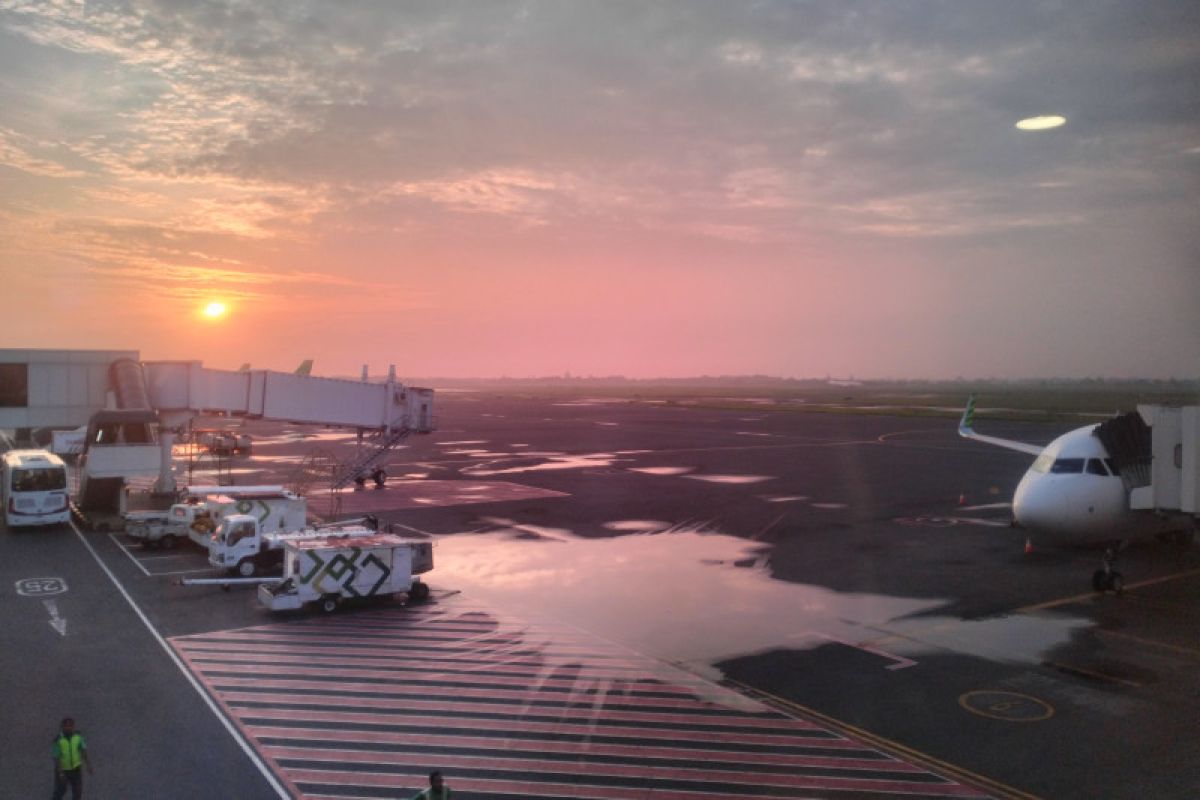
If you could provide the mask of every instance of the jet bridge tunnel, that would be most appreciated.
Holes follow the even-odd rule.
[[[396,380],[394,366],[383,381],[356,380],[259,370],[230,371],[205,368],[200,361],[140,361],[138,351],[0,350],[0,428],[16,429],[89,427],[81,465],[82,481],[122,482],[129,477],[158,475],[157,491],[174,492],[171,456],[175,435],[197,414],[210,414],[341,427],[377,434],[376,452],[368,453],[347,469],[359,469],[412,433],[430,433],[435,427],[432,389],[406,386]],[[88,498],[81,483],[81,499],[98,502],[98,498]]]

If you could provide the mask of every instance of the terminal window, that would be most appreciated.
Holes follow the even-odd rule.
[[[0,364],[0,407],[18,407],[22,408],[28,406],[28,365],[23,363],[19,364],[7,363],[9,364]]]

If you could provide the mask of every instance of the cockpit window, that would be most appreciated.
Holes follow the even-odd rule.
[[[1108,476],[1109,473],[1101,459],[1087,459],[1085,472],[1089,474],[1104,476]]]
[[[1114,459],[1110,458],[1106,458],[1104,461],[1110,472],[1114,476],[1119,476],[1120,474],[1119,470]]]
[[[1054,458],[1052,455],[1043,453],[1044,454],[1039,455],[1031,467],[1032,472],[1045,473],[1049,471],[1051,466],[1054,462]]]
[[[1061,474],[1077,474],[1083,472],[1085,458],[1060,458],[1055,460],[1050,470],[1052,473]]]

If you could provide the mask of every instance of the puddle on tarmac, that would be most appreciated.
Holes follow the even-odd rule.
[[[807,500],[807,496],[793,495],[764,495],[759,498],[769,503],[780,503],[797,502]]]
[[[666,466],[662,467],[647,467],[629,468],[629,471],[647,474],[664,476],[681,475],[692,471],[694,467],[683,467]]]
[[[504,467],[499,465],[507,462],[494,462],[462,470],[461,475],[484,476],[540,471],[610,467],[617,458],[609,452],[575,456],[552,456],[550,460]],[[532,453],[522,453],[523,458],[535,455]],[[509,459],[514,461],[519,459]]]
[[[613,427],[617,426],[621,423],[606,421],[596,421],[595,424],[599,426]]]
[[[685,476],[690,479],[723,484],[749,484],[772,480],[773,476],[749,475],[715,474],[709,475],[691,475]]]
[[[831,510],[844,509],[848,507],[847,504],[832,502],[814,502],[809,505],[814,508],[826,510]]]
[[[654,520],[619,520],[603,523],[603,527],[609,530],[624,532],[649,532],[664,531],[671,527],[670,523],[664,521]]]
[[[488,440],[460,440],[456,441],[448,441],[436,443],[436,446],[442,447],[464,445],[488,444]]]
[[[720,533],[676,527],[657,533],[636,533],[608,538],[578,538],[565,529],[515,523],[501,518],[485,518],[499,530],[438,537],[434,585],[527,618],[552,618],[658,658],[714,674],[705,666],[732,657],[778,648],[805,649],[836,642],[878,653],[882,647],[881,669],[888,665],[887,654],[919,660],[923,653],[948,650],[999,660],[1040,663],[1049,651],[1092,623],[1056,613],[970,620],[928,615],[948,601],[837,591],[819,586],[774,580],[761,567],[770,548]],[[613,525],[658,523],[647,519],[609,522]],[[888,645],[872,645],[887,636]]]
[[[758,437],[773,437],[774,434],[762,432],[738,431],[734,433],[736,435]]]

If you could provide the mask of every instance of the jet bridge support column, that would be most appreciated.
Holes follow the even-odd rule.
[[[161,411],[159,415],[159,440],[161,451],[161,460],[159,476],[154,485],[154,493],[159,494],[176,494],[177,488],[174,473],[173,449],[178,431],[183,429],[195,414],[189,411]]]

